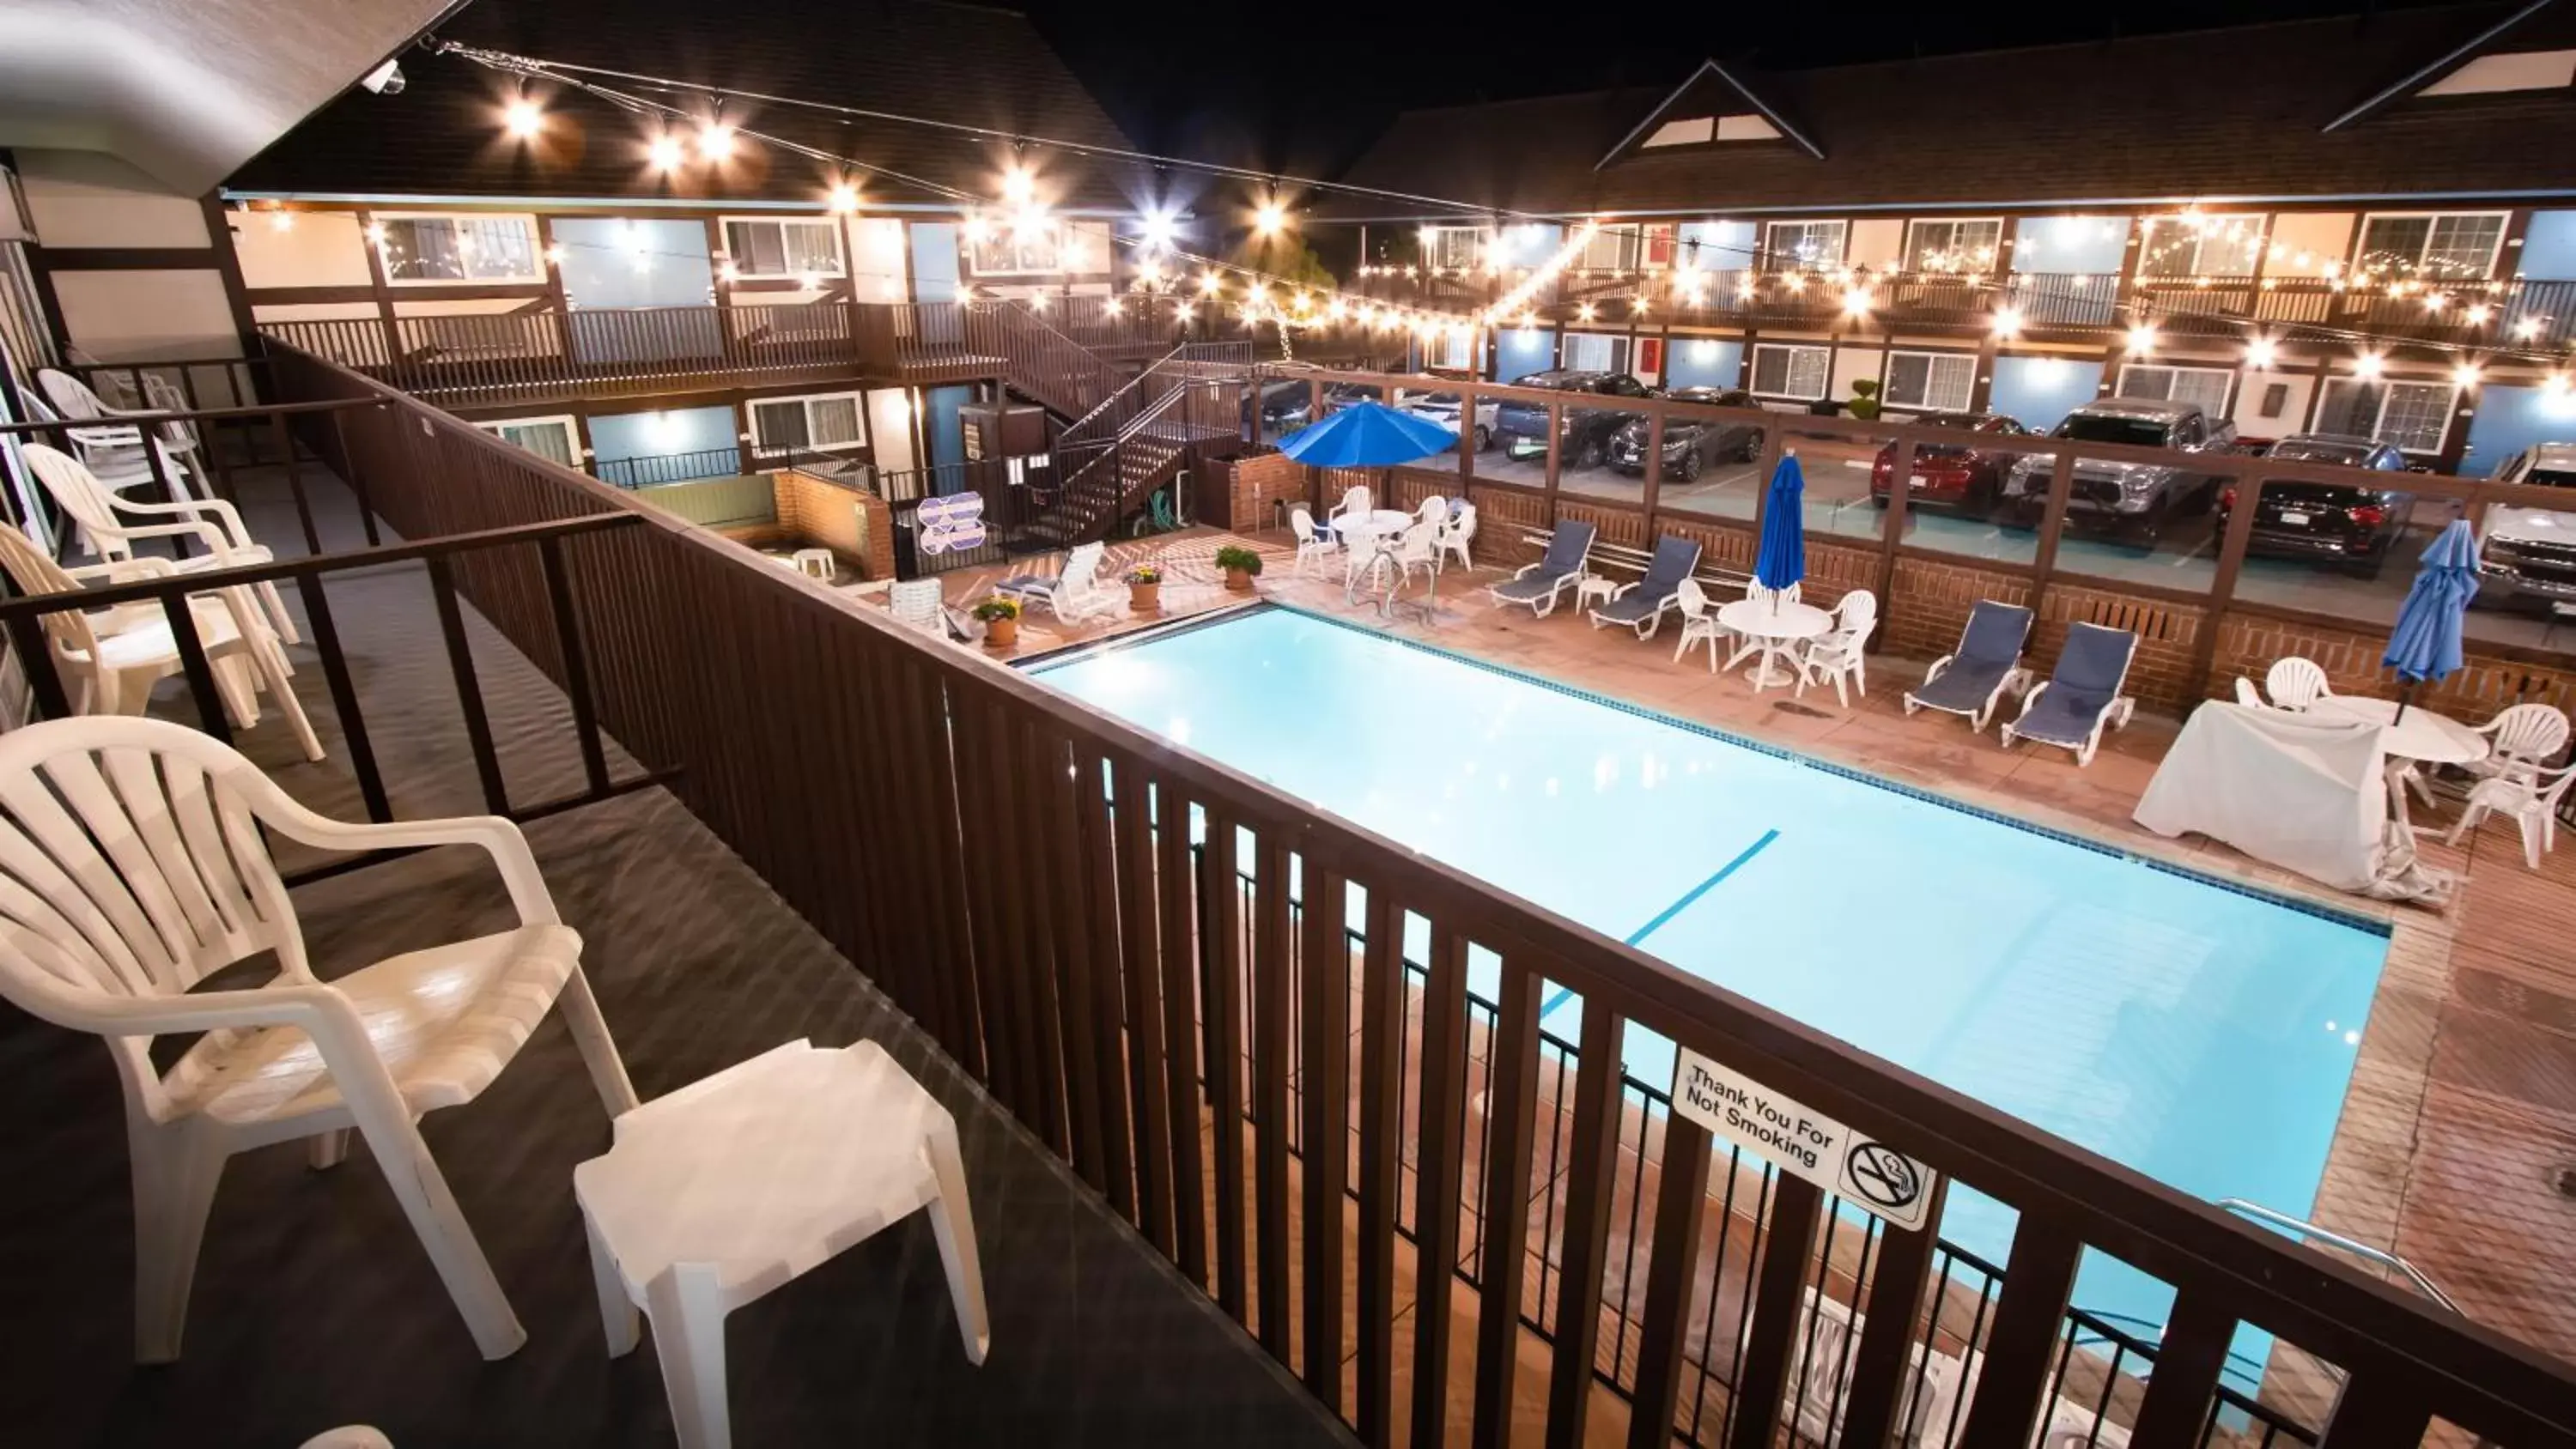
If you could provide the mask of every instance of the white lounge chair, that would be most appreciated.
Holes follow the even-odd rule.
[[[1105,557],[1105,544],[1093,542],[1076,546],[1067,554],[1063,571],[1054,578],[1023,574],[994,585],[994,592],[1019,599],[1025,604],[1043,600],[1061,623],[1071,625],[1120,612],[1126,607],[1124,591],[1098,581],[1097,572]]]
[[[638,1103],[579,964],[581,938],[563,924],[519,828],[499,817],[351,825],[315,815],[237,752],[201,733],[166,721],[98,717],[43,722],[0,737],[0,842],[11,855],[14,887],[0,896],[0,993],[34,1017],[107,1038],[124,1090],[135,1203],[137,1360],[151,1364],[177,1359],[200,1241],[226,1158],[257,1146],[309,1138],[318,1168],[343,1160],[350,1128],[360,1132],[487,1359],[510,1355],[527,1337],[414,1124],[423,1114],[472,1101],[500,1074],[551,1007],[559,1005],[609,1117]],[[292,904],[260,829],[339,853],[471,844],[492,856],[519,919],[516,928],[391,957],[324,983],[313,974]],[[272,952],[276,975],[259,986],[192,991],[215,971]],[[199,1034],[165,1072],[148,1053],[161,1034]]]
[[[1873,591],[1856,588],[1846,593],[1835,607],[1836,630],[1810,642],[1801,660],[1801,677],[1796,690],[1801,696],[1810,682],[1832,682],[1840,704],[1849,707],[1848,687],[1856,687],[1866,699],[1866,643],[1876,623],[1877,602]]]

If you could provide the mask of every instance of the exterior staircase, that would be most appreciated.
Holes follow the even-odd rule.
[[[1062,432],[1054,454],[1067,471],[1051,505],[1032,514],[1014,530],[1008,545],[1024,551],[1059,549],[1103,537],[1124,517],[1193,463],[1239,451],[1243,444],[1244,396],[1252,372],[1248,344],[1186,344],[1175,348]]]

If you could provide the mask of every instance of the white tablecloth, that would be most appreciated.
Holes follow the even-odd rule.
[[[2197,831],[2256,858],[2337,888],[2358,891],[2370,888],[2378,877],[2388,805],[2380,728],[2368,721],[2309,712],[2302,715],[2211,701],[2194,710],[2133,812],[2138,824],[2167,838]]]
[[[2400,719],[2397,702],[2377,697],[2331,695],[2319,699],[2310,706],[2308,714],[2356,720],[2382,727],[2381,747],[2388,755],[2434,764],[2465,764],[2484,759],[2490,751],[2489,740],[2465,725],[2419,705],[2407,705]]]

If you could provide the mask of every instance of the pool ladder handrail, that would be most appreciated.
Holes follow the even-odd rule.
[[[2455,1315],[2466,1316],[2449,1294],[2410,1261],[2398,1255],[2290,1215],[2241,1198],[2228,1197],[2216,1200],[2218,1208],[2288,1231],[2309,1242],[2341,1251],[2401,1274],[2412,1287]]]

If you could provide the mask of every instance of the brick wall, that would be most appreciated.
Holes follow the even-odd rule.
[[[2395,697],[2402,683],[2379,663],[2387,641],[2384,628],[2351,629],[2279,619],[2233,610],[2221,621],[2208,692],[2213,697],[2231,697],[2235,678],[2261,679],[2274,661],[2295,654],[2320,664],[2336,692]],[[2513,660],[2481,650],[2473,639],[2465,647],[2463,668],[2445,680],[2419,688],[2416,697],[2435,710],[2479,722],[2515,703],[2532,701],[2576,712],[2576,670]]]
[[[1253,531],[1277,526],[1273,511],[1282,504],[1312,503],[1311,470],[1282,454],[1272,453],[1206,464],[1206,476],[1220,485],[1201,500],[1202,521],[1214,527]]]
[[[780,526],[799,546],[829,548],[843,567],[854,569],[860,578],[870,580],[894,577],[892,508],[874,493],[849,488],[791,470],[773,475]]]

